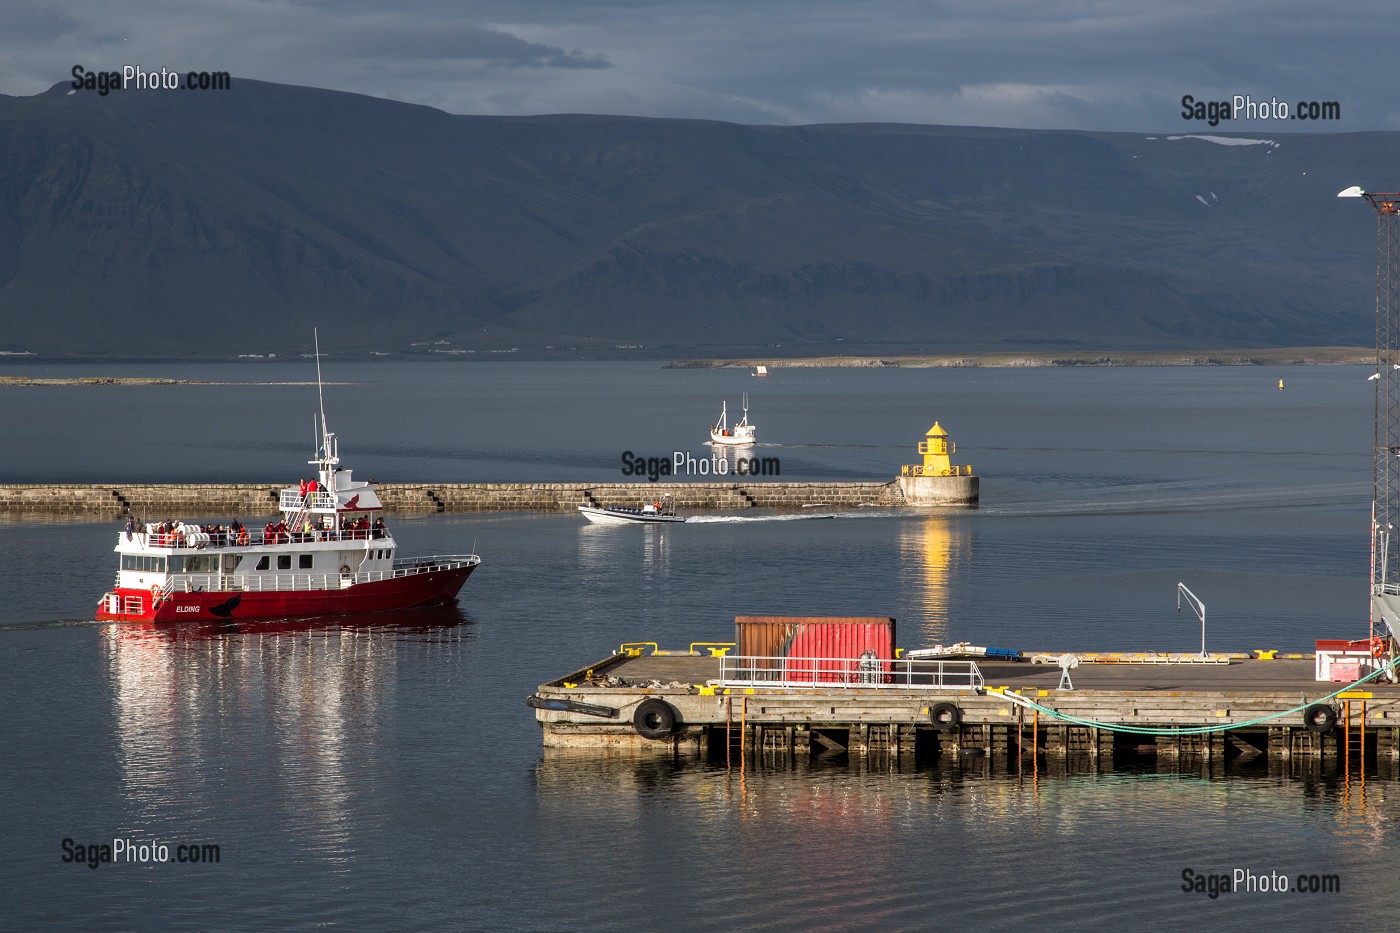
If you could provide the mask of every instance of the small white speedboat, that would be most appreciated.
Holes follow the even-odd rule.
[[[660,499],[636,508],[579,505],[578,509],[589,522],[600,524],[678,523],[686,521],[684,517],[676,515],[669,494]]]

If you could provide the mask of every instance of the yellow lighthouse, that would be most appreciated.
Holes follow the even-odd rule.
[[[905,465],[902,469],[902,475],[926,476],[943,476],[972,475],[971,465],[957,466],[951,464],[950,455],[956,451],[956,445],[948,441],[948,435],[936,421],[926,434],[925,440],[919,443],[917,449],[924,459],[923,464]]]
[[[949,441],[947,433],[936,420],[916,449],[923,457],[923,464],[903,464],[898,481],[907,502],[915,505],[970,504],[979,501],[979,478],[974,476],[970,465],[959,465],[951,463],[951,455],[956,452],[956,445]]]

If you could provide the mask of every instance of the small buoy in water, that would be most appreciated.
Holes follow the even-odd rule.
[[[1281,392],[1285,388],[1284,381],[1281,377],[1278,382],[1278,388]]]

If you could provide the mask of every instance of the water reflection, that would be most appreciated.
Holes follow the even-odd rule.
[[[396,674],[402,662],[416,666],[448,664],[471,634],[464,611],[455,606],[341,618],[325,617],[259,622],[162,625],[118,623],[103,627],[103,647],[111,680],[121,788],[138,822],[155,823],[172,808],[197,813],[208,807],[250,806],[275,815],[305,839],[308,851],[333,859],[348,859],[350,833],[365,802],[353,799],[374,793],[378,739],[389,723]],[[243,787],[259,787],[257,801],[239,801]]]
[[[1400,838],[1400,787],[1393,776],[1368,780],[1364,812],[1340,775],[1294,774],[1265,764],[1240,776],[1221,778],[1193,772],[1159,773],[1152,767],[1033,778],[987,768],[986,762],[917,762],[886,758],[799,761],[755,759],[744,771],[695,759],[641,758],[545,748],[536,772],[542,852],[605,836],[612,851],[650,851],[664,871],[666,845],[683,837],[685,848],[706,864],[707,897],[734,915],[782,916],[791,928],[923,928],[930,897],[937,895],[940,921],[960,919],[997,927],[1024,921],[1025,900],[983,897],[983,892],[1016,892],[1036,902],[1036,917],[1051,927],[1082,928],[1084,903],[1101,916],[1202,907],[1182,900],[1181,869],[1339,873],[1347,893],[1373,911],[1395,904],[1388,853]],[[1228,910],[1258,909],[1240,898]],[[1303,908],[1325,912],[1336,906],[1319,902]],[[614,926],[634,919],[611,914]],[[680,891],[678,905],[698,892]]]
[[[609,525],[587,523],[580,527],[578,548],[580,568],[587,583],[596,583],[603,579],[616,579],[619,573],[636,568],[640,569],[646,582],[653,582],[666,576],[670,569],[670,555],[669,532],[675,530],[663,524]]]
[[[968,524],[947,515],[931,514],[921,518],[900,522],[899,557],[913,592],[912,602],[922,614],[920,619],[913,621],[913,633],[905,619],[900,620],[902,641],[914,647],[948,643],[951,599],[950,581],[953,573],[965,569],[961,565],[971,558],[971,540]]]

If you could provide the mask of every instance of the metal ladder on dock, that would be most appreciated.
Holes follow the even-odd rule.
[[[1367,703],[1365,699],[1345,699],[1343,709],[1343,753],[1348,766],[1354,755],[1359,763],[1364,767],[1365,755]],[[1354,711],[1357,716],[1357,724],[1353,725]]]

